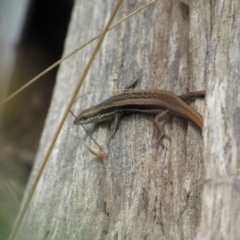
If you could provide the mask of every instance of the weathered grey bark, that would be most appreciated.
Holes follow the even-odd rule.
[[[239,16],[240,2],[237,0],[223,2],[217,1],[213,4],[211,0],[208,5],[200,4],[198,8],[199,12],[206,16],[205,34],[208,38],[205,67],[205,77],[207,81],[208,96],[206,100],[204,148],[205,181],[202,196],[202,207],[201,220],[197,235],[197,239],[240,239],[240,186],[239,175],[240,153],[240,84],[239,79],[240,53],[239,49],[240,43],[240,14]]]
[[[157,140],[157,133],[153,124],[153,117],[139,114],[133,114],[123,117],[118,129],[108,148],[108,160],[101,162],[91,155],[74,136],[79,136],[89,142],[88,138],[81,128],[72,124],[73,119],[70,113],[37,188],[18,235],[17,239],[189,239],[196,237],[225,238],[230,232],[232,239],[238,233],[239,217],[239,181],[235,177],[238,172],[240,135],[239,129],[240,105],[238,78],[239,60],[239,29],[238,0],[213,3],[212,1],[177,1],[161,0],[113,30],[108,34],[80,93],[95,91],[77,101],[73,108],[74,113],[105,99],[115,93],[111,90],[102,92],[98,90],[123,88],[142,72],[142,77],[137,87],[141,89],[159,88],[166,89],[178,94],[207,88],[209,93],[206,99],[204,142],[204,161],[202,155],[203,150],[201,132],[194,124],[178,117],[169,118],[164,127],[171,140],[163,139],[167,149],[159,148],[153,145]],[[53,99],[42,138],[29,186],[41,162],[61,116],[93,48],[93,44],[63,63],[60,69]],[[93,1],[76,1],[65,47],[65,53],[70,51],[101,31],[114,6],[114,1]],[[93,137],[107,149],[106,142],[109,135],[109,124],[99,124],[95,127],[87,126],[92,131]],[[142,5],[145,1],[124,1],[118,16],[119,19]],[[191,105],[203,114],[205,105],[203,100],[197,100]],[[204,182],[204,168],[206,172],[206,178],[214,180]],[[201,195],[203,186],[203,201],[201,209]],[[222,178],[220,184],[217,180],[221,176],[229,178]]]

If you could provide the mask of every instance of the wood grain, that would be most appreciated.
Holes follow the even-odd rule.
[[[225,220],[234,237],[237,231],[232,221],[240,218],[230,211],[232,205],[238,214],[239,208],[234,198],[238,199],[237,180],[233,180],[224,184],[208,184],[203,176],[206,170],[206,179],[236,174],[239,160],[239,108],[238,61],[238,42],[234,37],[239,36],[237,31],[231,33],[229,40],[226,31],[239,25],[235,10],[234,0],[231,6],[214,5],[209,3],[203,5],[200,1],[173,1],[163,0],[156,3],[108,33],[104,43],[84,84],[81,93],[95,91],[77,100],[72,110],[77,114],[81,110],[103,100],[116,93],[115,89],[124,88],[142,72],[142,78],[136,88],[143,89],[165,89],[179,95],[189,91],[207,89],[209,93],[207,100],[207,110],[203,100],[197,100],[192,104],[205,118],[204,147],[204,160],[202,156],[203,149],[201,132],[194,124],[179,117],[170,117],[165,123],[165,130],[170,139],[163,140],[168,149],[158,148],[153,144],[157,142],[157,133],[153,123],[153,117],[140,114],[133,114],[123,117],[117,132],[107,148],[106,144],[110,128],[109,124],[88,125],[88,129],[108,153],[108,159],[102,162],[90,154],[87,150],[74,136],[78,136],[89,142],[90,140],[79,126],[73,125],[73,118],[70,113],[35,193],[16,239],[74,239],[189,239],[205,237],[212,238],[218,234],[219,238],[227,236],[228,231],[224,229]],[[49,111],[29,185],[30,186],[55,130],[61,115],[79,78],[93,48],[94,43],[61,64],[51,106]],[[101,31],[114,6],[114,1],[108,1],[104,4],[100,1],[76,1],[65,45],[66,53],[77,47]],[[118,16],[119,19],[135,10],[147,1],[124,1]],[[224,205],[228,219],[213,214],[225,214],[219,209],[214,209],[214,203],[221,208],[220,203]],[[227,6],[227,15],[220,15],[224,10]],[[222,226],[221,230],[217,232],[217,226]],[[201,201],[203,187],[203,204]],[[227,54],[231,53],[231,60]],[[98,91],[107,89],[111,91]]]

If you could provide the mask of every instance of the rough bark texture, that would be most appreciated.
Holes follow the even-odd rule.
[[[165,149],[153,145],[157,140],[157,132],[153,124],[153,117],[140,114],[133,114],[123,117],[116,133],[109,146],[106,146],[110,125],[105,123],[94,126],[87,126],[94,138],[108,150],[108,159],[103,162],[95,158],[74,136],[82,137],[87,142],[91,142],[80,127],[72,124],[73,118],[70,113],[34,195],[16,239],[178,239],[209,238],[225,239],[239,236],[239,181],[236,177],[238,173],[240,136],[239,60],[239,6],[238,1],[177,1],[161,0],[109,32],[80,93],[95,92],[78,99],[72,110],[77,114],[80,110],[97,103],[116,93],[113,89],[123,88],[142,72],[142,77],[136,88],[143,89],[159,88],[181,94],[187,91],[207,89],[206,108],[203,100],[197,100],[191,105],[204,115],[205,124],[204,139],[204,160],[201,131],[193,124],[179,117],[171,117],[166,120],[164,128],[170,139],[164,138]],[[34,177],[73,90],[92,51],[93,43],[79,53],[63,63],[60,69],[55,90],[29,186]],[[114,1],[92,1],[76,1],[65,47],[65,52],[72,50],[101,31],[114,6]],[[148,1],[132,0],[124,2],[118,15],[118,20]]]
[[[205,73],[206,75],[208,95],[206,103],[205,125],[204,144],[204,159],[205,179],[202,197],[202,209],[200,226],[198,230],[197,239],[240,239],[240,186],[239,175],[240,153],[240,85],[239,78],[240,54],[239,50],[240,30],[240,17],[239,13],[240,5],[240,1],[236,0],[230,1],[210,1],[208,5],[200,5],[197,10],[206,15],[205,35],[208,36],[208,45],[206,53]]]

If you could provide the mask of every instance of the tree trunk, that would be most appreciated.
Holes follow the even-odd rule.
[[[239,75],[239,28],[238,0],[212,3],[212,1],[177,1],[161,0],[152,5],[108,33],[79,94],[92,92],[77,100],[72,109],[75,114],[119,92],[130,83],[142,72],[142,76],[137,85],[137,89],[166,89],[179,95],[188,91],[207,89],[206,108],[203,100],[198,99],[191,105],[204,116],[204,152],[201,131],[191,122],[176,116],[168,118],[163,126],[168,137],[163,140],[167,148],[157,147],[157,132],[153,123],[153,116],[140,114],[132,114],[122,117],[116,133],[108,147],[106,143],[109,136],[110,123],[85,126],[108,153],[108,159],[102,162],[92,155],[88,151],[75,136],[82,138],[88,143],[93,144],[81,128],[73,124],[73,118],[70,114],[63,128],[33,197],[16,239],[177,239],[210,238],[225,239],[229,236],[234,237],[238,236],[239,214],[238,174],[240,135],[240,104],[238,79]],[[62,64],[59,70],[57,83],[28,188],[33,180],[66,106],[94,46],[94,42]],[[65,47],[66,54],[102,31],[116,1],[90,1],[76,1]],[[148,1],[132,0],[123,3],[117,17],[119,19],[140,7]]]

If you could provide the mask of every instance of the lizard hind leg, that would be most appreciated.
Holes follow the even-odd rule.
[[[170,111],[168,109],[164,111],[162,111],[159,113],[157,115],[154,119],[154,124],[158,131],[158,143],[157,141],[158,148],[160,144],[162,147],[167,149],[167,148],[163,143],[162,141],[164,137],[169,139],[170,140],[172,139],[167,135],[166,135],[164,130],[160,122],[164,119],[165,119],[168,114]]]
[[[124,92],[131,89],[135,87],[139,80],[142,75],[142,73],[140,73],[136,79],[128,85],[126,86]]]

